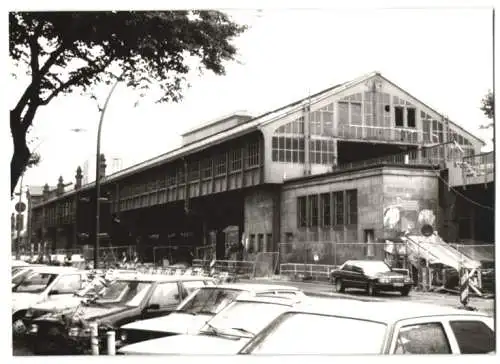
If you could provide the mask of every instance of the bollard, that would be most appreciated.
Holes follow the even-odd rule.
[[[90,337],[91,343],[91,349],[92,355],[99,355],[99,349],[98,330],[98,324],[96,323],[91,323],[90,326],[91,333]]]
[[[107,354],[110,355],[115,355],[116,351],[115,336],[115,331],[108,331],[107,334]]]

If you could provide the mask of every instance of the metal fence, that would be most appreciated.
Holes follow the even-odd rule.
[[[355,242],[347,243],[325,242],[296,242],[292,243],[280,243],[280,263],[287,263],[314,264],[336,266],[340,265],[349,260],[359,260],[370,259],[374,260],[395,259],[401,259],[406,253],[406,244],[402,243],[393,244],[394,253],[387,252],[388,245],[385,243],[373,243]],[[405,263],[397,261],[399,265]]]
[[[242,261],[220,260],[216,260],[213,268],[215,269],[216,273],[226,272],[232,275],[236,276],[240,276],[253,277],[255,269],[255,261]],[[194,259],[193,262],[193,268],[202,268],[205,272],[209,272],[212,268],[211,265],[212,261],[208,260]]]

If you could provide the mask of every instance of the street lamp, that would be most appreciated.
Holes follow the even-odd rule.
[[[101,177],[100,170],[100,153],[101,133],[102,125],[104,118],[105,113],[110,99],[119,82],[121,81],[122,73],[117,79],[111,89],[106,99],[105,103],[103,107],[100,111],[101,113],[98,128],[97,136],[96,159],[96,177],[95,181],[96,191],[96,219],[95,232],[94,257],[94,269],[98,269],[100,230],[100,181]]]

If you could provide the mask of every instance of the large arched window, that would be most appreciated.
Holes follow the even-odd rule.
[[[272,137],[272,162],[304,163],[304,155],[305,151],[304,140],[304,117],[302,116],[288,123],[277,128],[274,133],[276,135]]]

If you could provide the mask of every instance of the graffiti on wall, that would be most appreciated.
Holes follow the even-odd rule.
[[[386,238],[394,237],[405,231],[412,232],[419,231],[423,225],[430,225],[435,228],[436,217],[434,212],[435,210],[433,202],[429,200],[417,199],[409,199],[400,197],[396,197],[384,206],[383,217],[384,234]]]

